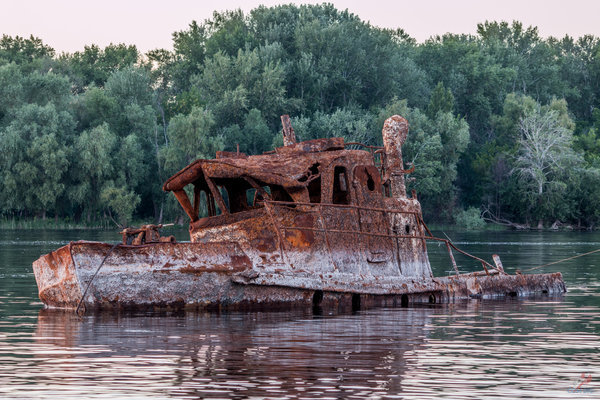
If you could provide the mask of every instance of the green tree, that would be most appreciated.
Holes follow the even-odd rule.
[[[12,37],[4,34],[0,40],[0,65],[13,62],[18,65],[27,73],[37,69],[43,69],[47,72],[49,62],[55,53],[54,49],[44,44],[42,40],[32,35],[28,38],[24,38],[19,36]]]
[[[230,56],[236,56],[239,49],[250,47],[254,47],[255,41],[248,25],[245,17],[241,9],[231,11],[226,11],[221,13],[214,11],[212,19],[206,21],[204,25],[207,29],[207,38],[205,44],[205,52],[208,57],[220,52]]]
[[[375,144],[381,142],[381,136],[371,130],[373,122],[373,115],[357,107],[339,108],[331,113],[317,112],[310,117],[302,116],[297,118],[293,118],[292,122],[296,133],[300,140],[307,140],[321,138],[338,137],[342,137],[348,142],[361,142],[367,144]]]
[[[539,106],[538,102],[529,96],[515,93],[510,93],[505,98],[501,115],[494,115],[491,120],[494,133],[493,137],[496,143],[500,145],[505,145],[509,147],[514,147],[521,136],[519,125],[521,120],[527,115],[533,113]]]
[[[275,118],[283,112],[285,104],[285,89],[282,84],[284,75],[282,67],[278,64],[261,60],[258,50],[240,50],[235,58],[221,53],[217,53],[206,61],[203,72],[195,80],[195,84],[198,88],[201,96],[206,100],[207,107],[212,111],[218,125],[226,126],[232,123],[243,124],[250,105],[260,111],[265,118]]]
[[[84,130],[98,126],[107,123],[112,123],[115,116],[118,112],[118,105],[116,99],[112,96],[103,88],[91,87],[86,92],[75,97],[73,104],[73,109],[78,120],[80,129]]]
[[[86,215],[86,220],[90,222],[93,214],[101,211],[100,195],[104,187],[112,176],[114,171],[113,154],[117,141],[116,135],[110,130],[106,122],[89,130],[83,131],[76,140],[74,148],[74,159],[72,173],[73,185],[69,191],[69,195],[73,202],[81,208]]]
[[[106,95],[114,100],[115,107],[111,116],[108,120],[110,130],[118,136],[118,151],[115,155],[115,187],[126,187],[140,197],[138,212],[143,215],[153,215],[158,220],[163,195],[160,190],[162,171],[157,161],[160,149],[158,144],[157,131],[157,113],[154,107],[156,103],[148,71],[141,68],[129,67],[113,73],[108,79],[105,85]]]
[[[40,73],[36,71],[22,77],[23,100],[28,103],[34,103],[42,106],[51,103],[56,107],[62,110],[66,109],[71,98],[70,85],[68,78],[51,72],[47,73]]]
[[[0,66],[0,126],[5,125],[4,119],[11,110],[17,106],[22,104],[23,100],[23,93],[22,74],[19,67],[14,63],[4,65]]]
[[[211,112],[207,110],[198,108],[194,108],[189,115],[177,115],[172,119],[168,129],[168,145],[164,147],[161,153],[161,158],[164,163],[164,168],[167,174],[173,174],[197,158],[212,158],[215,152],[223,148],[223,142],[222,137],[211,135],[215,122]]]
[[[482,42],[482,49],[484,54],[488,55],[505,68],[509,68],[514,72],[505,82],[505,88],[525,95],[529,95],[544,103],[549,102],[553,96],[564,95],[565,85],[559,74],[559,67],[556,61],[556,55],[551,46],[540,38],[537,27],[528,26],[526,29],[520,21],[513,21],[510,25],[506,22],[487,22],[477,25],[477,32]]]
[[[200,73],[204,62],[205,54],[205,42],[207,37],[206,28],[195,21],[191,21],[188,30],[173,32],[174,63],[168,66],[172,79],[173,89],[175,94],[179,93],[189,88],[191,77]],[[162,58],[166,61],[170,61],[163,53]]]
[[[435,88],[432,93],[429,104],[427,108],[427,114],[429,118],[435,118],[438,112],[447,113],[452,113],[454,110],[454,97],[451,92],[451,91],[445,88],[442,82],[438,82],[437,86]]]
[[[229,145],[225,147],[235,151],[236,144],[240,144],[240,150],[249,154],[261,154],[265,151],[270,150],[270,146],[273,140],[273,134],[270,130],[259,109],[251,109],[246,116],[244,122],[243,129],[232,129],[232,135],[224,135],[225,141]]]
[[[72,54],[63,54],[59,57],[57,67],[59,71],[69,76],[73,84],[74,91],[78,93],[82,93],[91,85],[102,87],[111,75],[115,72],[125,68],[130,67],[137,63],[140,56],[135,46],[122,44],[111,44],[102,49],[96,45],[86,46],[82,52],[76,52]]]
[[[4,182],[0,194],[4,211],[21,211],[32,212],[45,218],[47,211],[58,212],[58,201],[65,191],[64,179],[69,163],[67,158],[68,150],[66,142],[74,126],[74,121],[69,113],[57,111],[53,104],[42,106],[34,104],[27,104],[16,110],[14,118],[6,128],[0,131],[0,162]]]
[[[425,42],[418,50],[417,62],[420,67],[426,71],[430,79],[434,82],[442,82],[445,88],[449,89],[454,96],[456,112],[465,117],[470,127],[471,140],[475,146],[485,142],[490,125],[491,114],[499,112],[507,90],[507,83],[514,74],[514,70],[509,66],[502,66],[499,61],[483,52],[477,38],[473,36],[447,34],[441,37],[437,36]]]
[[[103,189],[100,195],[100,200],[107,208],[113,220],[112,213],[116,214],[116,222],[122,227],[126,227],[132,219],[132,216],[136,208],[140,202],[140,197],[130,190],[122,186],[114,186],[111,181]]]

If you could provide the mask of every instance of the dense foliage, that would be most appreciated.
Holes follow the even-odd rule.
[[[279,115],[289,113],[300,140],[337,136],[370,144],[380,144],[383,119],[393,114],[404,115],[412,126],[403,157],[417,168],[408,185],[418,191],[428,221],[450,222],[454,215],[477,224],[477,213],[497,222],[545,227],[558,222],[592,227],[600,220],[600,40],[592,36],[541,39],[536,28],[516,23],[488,22],[479,25],[476,36],[447,34],[419,44],[402,31],[376,28],[346,11],[327,5],[260,7],[246,15],[240,11],[217,13],[209,20],[173,34],[173,51],[159,49],[141,55],[134,46],[112,45],[102,49],[92,44],[79,53],[58,55],[39,39],[3,36],[0,43],[0,209],[3,216],[50,217],[89,222],[110,218],[125,223],[133,218],[149,220],[173,220],[183,215],[171,197],[160,190],[162,181],[197,157],[213,157],[216,150],[239,150],[256,155],[281,144]]]

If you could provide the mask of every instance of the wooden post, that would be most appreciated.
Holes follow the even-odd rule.
[[[457,267],[457,265],[453,256],[453,254],[450,246],[448,242],[446,240],[446,244],[453,267],[457,275],[459,275],[459,271]]]
[[[286,146],[291,145],[296,143],[296,138],[295,133],[291,125],[290,117],[286,114],[281,116],[281,119],[283,127],[283,138],[284,146]]]
[[[500,255],[494,254],[492,256],[494,262],[496,266],[496,268],[499,272],[504,273],[504,271],[502,263],[499,256]]]

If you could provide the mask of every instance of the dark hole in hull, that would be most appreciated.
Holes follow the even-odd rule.
[[[323,291],[321,290],[316,290],[313,295],[313,301],[312,299],[313,305],[313,307],[320,307],[323,299]]]
[[[355,311],[356,311],[360,310],[361,304],[361,299],[359,294],[353,294],[352,297],[352,310]]]
[[[429,303],[434,304],[436,303],[436,298],[434,294],[430,294],[429,297]]]
[[[318,315],[322,315],[322,308],[321,306],[323,298],[323,291],[321,290],[316,290],[313,295],[312,303],[313,309],[313,314]]]
[[[408,295],[407,294],[403,294],[401,297],[401,299],[400,303],[401,307],[408,307],[409,301]]]

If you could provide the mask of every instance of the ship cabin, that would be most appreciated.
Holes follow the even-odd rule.
[[[250,257],[255,256],[255,264],[285,265],[289,268],[300,265],[314,271],[361,273],[391,276],[431,276],[424,238],[425,233],[419,203],[415,197],[397,196],[390,186],[391,179],[385,179],[383,148],[347,149],[343,138],[328,138],[289,144],[266,154],[250,156],[236,152],[218,152],[214,160],[200,159],[192,163],[168,180],[162,188],[166,191],[172,191],[190,219],[190,236],[192,242],[232,241],[238,243]]]

